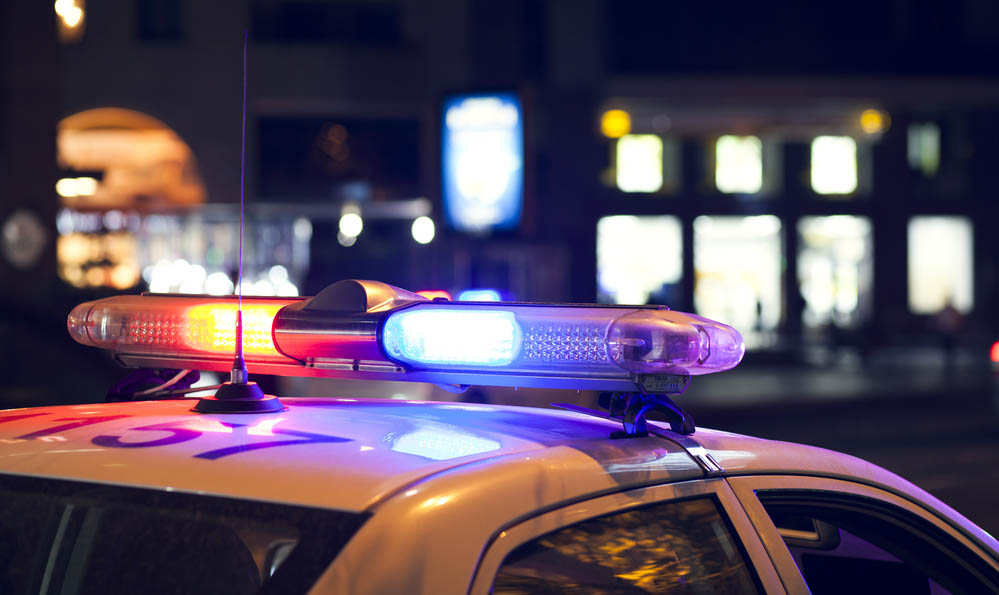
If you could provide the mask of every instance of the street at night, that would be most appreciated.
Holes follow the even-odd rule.
[[[999,88],[999,4],[991,0],[860,0],[707,4],[631,0],[0,0],[0,594],[468,593],[473,595],[712,593],[830,594],[999,593]]]

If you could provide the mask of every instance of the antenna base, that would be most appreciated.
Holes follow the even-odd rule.
[[[214,397],[201,398],[192,410],[201,413],[271,413],[283,411],[285,407],[277,397],[266,395],[255,382],[239,383],[225,382],[217,391]]]

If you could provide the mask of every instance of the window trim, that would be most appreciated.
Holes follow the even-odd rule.
[[[804,579],[783,539],[761,503],[758,492],[778,492],[790,498],[794,498],[794,492],[834,500],[838,498],[841,503],[874,514],[885,515],[885,506],[915,517],[978,555],[984,563],[999,571],[999,560],[984,547],[932,512],[904,498],[875,487],[832,478],[797,476],[763,475],[757,476],[728,477],[727,481],[753,524],[787,589],[788,593],[810,593]],[[912,528],[912,523],[903,518],[902,522]],[[862,500],[870,501],[866,506]]]
[[[784,588],[770,559],[752,524],[729,485],[722,479],[695,480],[620,492],[576,503],[541,514],[508,527],[496,533],[486,548],[476,570],[469,593],[475,595],[487,595],[503,561],[509,553],[521,545],[548,533],[594,518],[649,505],[706,496],[714,500],[732,527],[735,538],[740,541],[752,573],[766,593],[785,593]]]

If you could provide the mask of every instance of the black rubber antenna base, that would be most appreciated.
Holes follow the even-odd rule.
[[[201,398],[192,410],[201,413],[273,413],[282,411],[286,408],[277,397],[266,395],[255,382],[238,383],[224,382],[213,397]]]

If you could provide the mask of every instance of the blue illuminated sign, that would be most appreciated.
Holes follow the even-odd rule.
[[[519,224],[523,198],[523,115],[519,98],[513,93],[469,94],[448,97],[443,104],[442,139],[442,185],[444,209],[450,225],[458,230],[471,231],[514,228]]]

